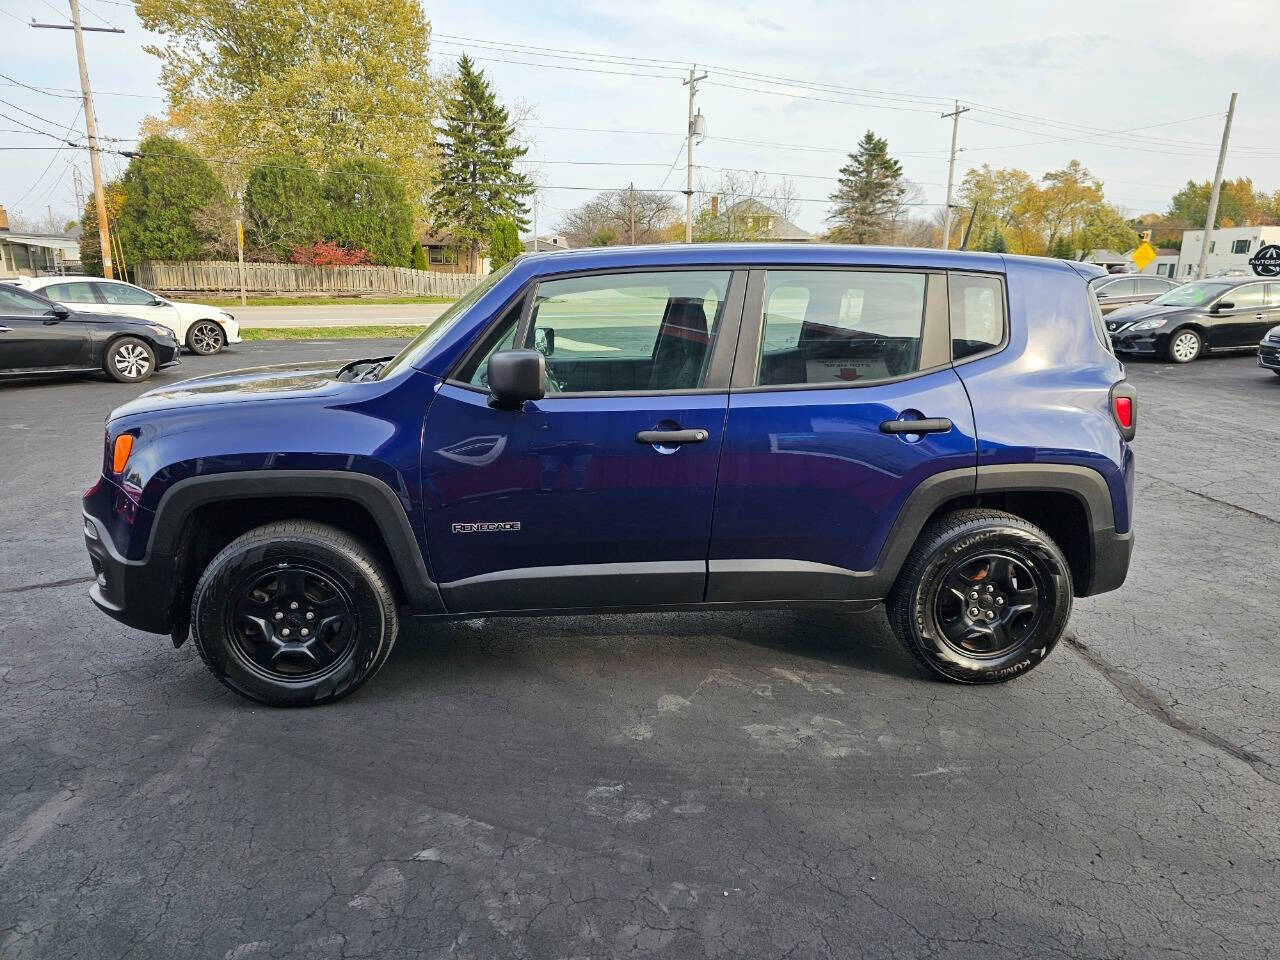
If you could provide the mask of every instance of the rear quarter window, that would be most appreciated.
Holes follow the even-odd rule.
[[[958,361],[996,349],[1005,341],[1006,315],[1003,285],[997,277],[951,273],[948,278],[948,290],[953,361]]]

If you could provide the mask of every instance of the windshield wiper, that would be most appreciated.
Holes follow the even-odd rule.
[[[346,382],[365,382],[375,380],[391,357],[368,360],[360,360],[349,363],[340,369],[337,376],[338,380]]]

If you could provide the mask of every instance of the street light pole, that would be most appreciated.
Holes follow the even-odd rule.
[[[1231,96],[1220,148],[1215,175],[1211,191],[1197,274],[1197,279],[1204,279],[1206,273],[1212,231],[1215,223],[1229,137],[1238,93],[1233,92]]]
[[[950,116],[953,120],[953,127],[951,141],[944,221],[941,249],[945,250],[949,248],[950,233],[952,218],[952,201],[959,118],[963,112],[968,112],[969,108],[960,108],[957,99],[953,112],[941,116],[945,118]]]

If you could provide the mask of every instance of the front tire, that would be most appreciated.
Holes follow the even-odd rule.
[[[308,706],[337,700],[355,691],[381,668],[390,654],[398,632],[397,603],[387,575],[366,545],[341,530],[312,521],[280,521],[261,526],[237,538],[213,558],[195,585],[191,610],[192,636],[198,652],[215,677],[242,696],[273,706]]]
[[[1167,350],[1167,356],[1170,361],[1177,363],[1189,363],[1199,358],[1203,350],[1203,340],[1196,331],[1188,328],[1183,328],[1176,331],[1171,335]]]
[[[189,328],[186,339],[186,345],[192,352],[201,355],[213,355],[219,353],[226,344],[226,337],[220,325],[211,320],[199,320]]]
[[[156,369],[156,358],[153,350],[146,342],[137,337],[125,336],[116,340],[109,345],[104,362],[104,370],[116,381],[124,383],[135,383],[144,381],[150,378]]]
[[[970,509],[947,514],[926,527],[910,553],[887,604],[890,623],[897,637],[931,674],[953,681],[969,683],[1004,682],[1031,670],[1047,656],[1063,634],[1071,609],[1073,586],[1069,567],[1059,548],[1041,529],[1021,518],[998,510]]]

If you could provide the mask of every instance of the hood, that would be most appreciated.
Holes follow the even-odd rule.
[[[195,303],[169,301],[176,310],[181,318],[192,321],[201,319],[230,316],[230,312],[226,309]]]
[[[1143,304],[1133,304],[1119,308],[1106,315],[1105,320],[1108,330],[1113,329],[1113,325],[1125,324],[1144,319],[1187,310],[1187,307],[1173,306],[1158,306],[1148,303]]]
[[[149,391],[112,412],[111,419],[141,413],[198,406],[215,406],[252,401],[322,397],[335,395],[351,388],[353,383],[340,381],[338,375],[343,366],[340,362],[330,360],[267,366],[237,370],[186,380]]]

